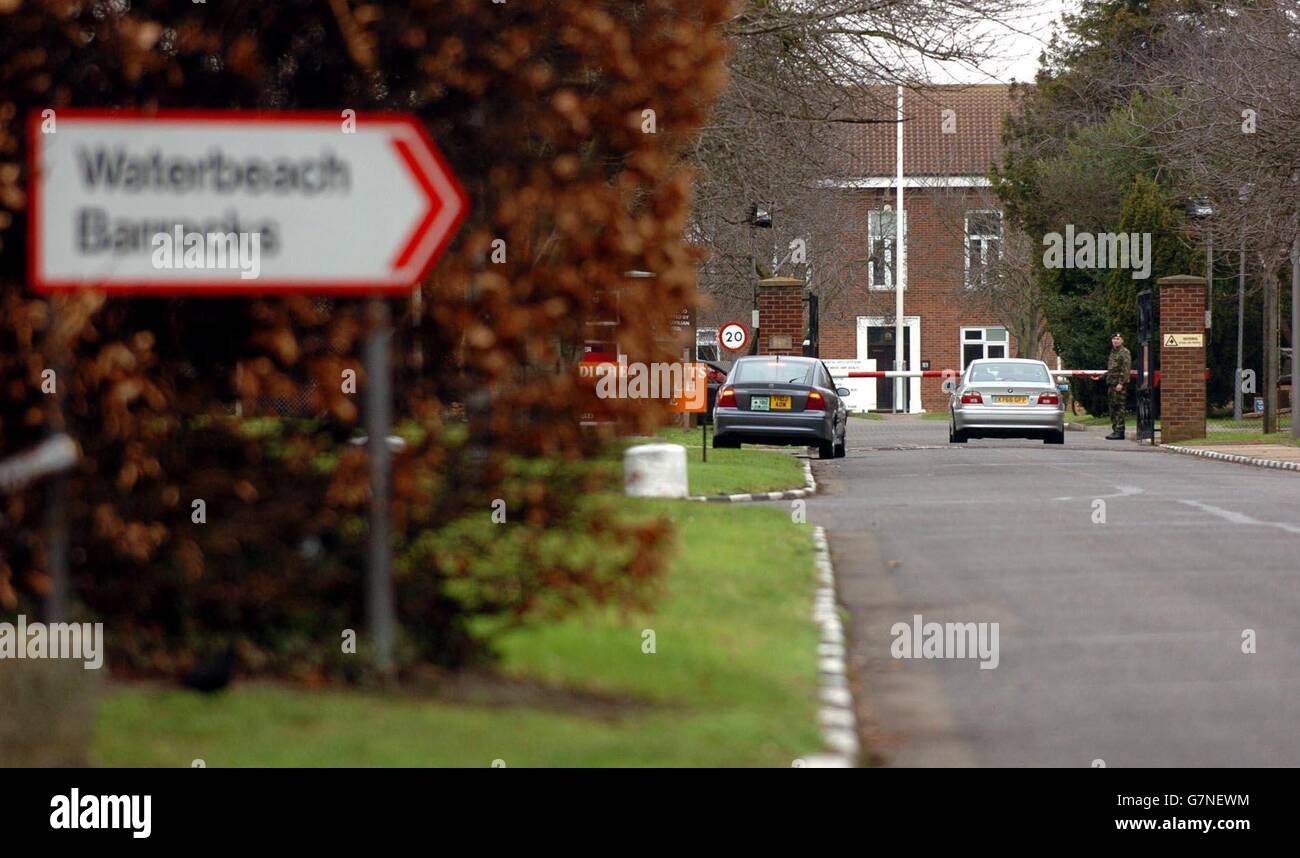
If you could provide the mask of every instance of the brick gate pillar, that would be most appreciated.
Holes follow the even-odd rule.
[[[759,281],[759,333],[758,354],[787,355],[802,355],[802,345],[805,331],[803,294],[805,282],[801,279],[786,277],[771,277]]]
[[[1170,443],[1206,436],[1206,420],[1205,279],[1199,276],[1175,275],[1157,279],[1160,301],[1159,337],[1160,351],[1161,443]]]

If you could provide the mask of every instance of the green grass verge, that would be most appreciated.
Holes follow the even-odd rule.
[[[607,609],[591,609],[561,621],[513,631],[499,640],[502,673],[527,684],[541,682],[611,697],[613,706],[467,705],[435,697],[348,690],[309,690],[270,684],[241,685],[214,697],[139,685],[115,685],[102,702],[93,755],[98,765],[186,767],[199,758],[209,766],[488,766],[497,758],[512,766],[789,766],[792,759],[821,747],[816,726],[816,631],[808,616],[814,587],[810,533],[783,509],[654,501],[626,502],[673,519],[678,539],[667,574],[663,596],[653,613],[624,615]],[[645,629],[655,631],[656,653],[641,652]]]
[[[922,414],[921,416],[923,420],[935,420],[948,421],[950,418],[950,413],[946,410],[941,411],[928,411]]]
[[[680,444],[687,448],[688,488],[691,495],[716,495],[796,489],[804,487],[804,475],[800,460],[788,452],[743,447],[739,449],[713,449],[710,429],[707,462],[702,461],[701,436],[699,429],[688,432],[678,429],[663,429],[653,438],[628,438],[627,445],[656,441]],[[792,446],[791,451],[802,450]]]
[[[856,418],[870,420],[883,421],[884,417],[883,414],[876,412],[853,412],[849,415],[853,418]]]

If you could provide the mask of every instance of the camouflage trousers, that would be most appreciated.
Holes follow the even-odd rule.
[[[1126,390],[1118,391],[1111,384],[1108,388],[1108,403],[1112,432],[1125,432],[1126,408]]]

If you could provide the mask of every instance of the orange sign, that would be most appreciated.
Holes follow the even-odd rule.
[[[707,366],[702,363],[675,362],[655,363],[630,362],[622,355],[615,361],[602,354],[591,353],[578,366],[579,377],[594,384],[597,397],[601,399],[648,399],[667,400],[672,411],[679,413],[699,413],[707,410]]]
[[[683,380],[683,389],[680,395],[672,400],[672,410],[676,413],[704,413],[707,409],[707,395],[708,385],[707,366],[702,363],[688,363],[684,365]]]

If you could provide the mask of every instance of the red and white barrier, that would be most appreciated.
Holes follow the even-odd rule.
[[[897,378],[959,378],[961,373],[955,370],[910,370],[900,371],[852,371],[845,373],[833,374],[833,378],[872,378],[876,379]],[[1105,377],[1107,370],[1049,370],[1053,376],[1080,377],[1099,380]],[[1157,369],[1153,374],[1153,384],[1158,387],[1161,373]],[[1135,370],[1130,373],[1130,378],[1137,378],[1138,374]],[[1208,368],[1205,376],[1209,378]]]

